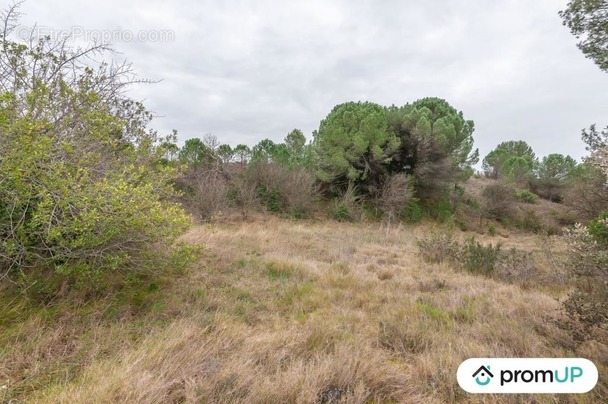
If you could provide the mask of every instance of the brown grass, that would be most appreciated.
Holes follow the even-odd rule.
[[[445,263],[426,264],[417,255],[416,239],[432,230],[428,225],[396,228],[387,233],[380,224],[290,221],[264,216],[250,223],[227,223],[196,227],[183,237],[185,242],[205,245],[204,257],[185,273],[171,276],[137,308],[119,299],[87,304],[77,308],[59,305],[50,312],[30,308],[0,334],[0,384],[8,387],[0,393],[0,400],[18,399],[34,402],[197,402],[232,403],[329,402],[332,397],[349,403],[384,402],[424,403],[465,402],[595,402],[606,393],[606,386],[597,386],[593,394],[573,396],[473,396],[460,389],[454,379],[459,362],[471,357],[557,357],[577,355],[569,338],[550,321],[561,307],[555,298],[568,292],[564,282],[522,285],[465,273]],[[548,260],[536,235],[522,239],[511,237],[504,240],[505,246],[530,252],[543,274],[560,270]],[[606,370],[604,349],[585,347],[584,355],[596,361],[602,375]]]

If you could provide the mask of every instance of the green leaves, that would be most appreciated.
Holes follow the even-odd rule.
[[[12,60],[18,68],[16,81],[5,86],[11,90],[0,96],[0,277],[7,276],[16,280],[30,272],[94,281],[101,274],[114,271],[127,272],[153,268],[155,259],[166,253],[174,239],[189,225],[189,220],[180,207],[171,201],[176,198],[172,183],[177,173],[174,165],[158,163],[168,150],[156,133],[145,128],[151,116],[141,104],[122,97],[117,77],[86,67],[75,65],[51,78],[36,75],[28,58],[34,57],[42,65],[57,67],[64,49],[48,48],[43,41],[36,50],[15,46],[0,36],[5,53],[0,56]],[[18,83],[31,83],[24,87]]]
[[[571,30],[572,34],[582,41],[576,44],[586,57],[593,60],[597,64],[601,70],[608,72],[608,5],[605,0],[571,0],[567,5],[566,9],[559,12],[564,24]]]
[[[482,164],[486,175],[494,178],[501,177],[507,178],[513,181],[523,181],[531,177],[538,163],[535,154],[530,146],[525,141],[507,141],[501,143],[485,157]]]
[[[315,151],[318,157],[318,177],[327,182],[346,182],[350,181],[361,182],[376,178],[385,171],[384,167],[396,151],[400,143],[396,135],[389,133],[386,109],[379,105],[370,102],[360,103],[350,102],[336,106],[322,122],[314,142]]]

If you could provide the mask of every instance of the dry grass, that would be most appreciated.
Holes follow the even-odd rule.
[[[460,389],[454,380],[458,364],[469,357],[559,357],[578,354],[568,337],[548,320],[558,314],[559,304],[554,297],[564,295],[568,287],[562,282],[527,282],[526,286],[464,273],[446,263],[425,263],[417,255],[416,239],[433,230],[427,225],[397,228],[387,233],[379,224],[289,221],[265,216],[248,223],[227,223],[197,227],[184,236],[185,242],[205,245],[205,256],[187,272],[167,281],[138,309],[116,309],[116,301],[86,305],[66,316],[67,309],[45,315],[30,309],[22,321],[14,321],[0,335],[0,385],[8,386],[0,395],[0,401],[13,398],[36,402],[216,402],[270,403],[279,402],[403,402],[407,403],[482,402],[597,402],[606,392],[605,385],[596,387],[594,394],[573,396],[471,396]],[[535,235],[524,239],[511,237],[504,240],[505,247],[529,251],[542,274],[558,272],[558,266],[551,263]],[[606,348],[586,347],[584,353],[605,373]],[[110,308],[119,314],[108,315]]]

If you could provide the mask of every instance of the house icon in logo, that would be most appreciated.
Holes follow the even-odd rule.
[[[482,366],[471,376],[475,378],[475,381],[478,385],[483,386],[488,385],[491,380],[494,376],[491,372],[490,370],[490,366],[488,365],[486,366]],[[485,378],[485,380],[480,380],[480,378]]]

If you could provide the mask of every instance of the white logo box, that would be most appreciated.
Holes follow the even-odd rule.
[[[457,380],[462,389],[470,393],[586,393],[594,388],[598,379],[598,372],[596,366],[589,360],[582,358],[474,358],[463,361],[457,370]]]

